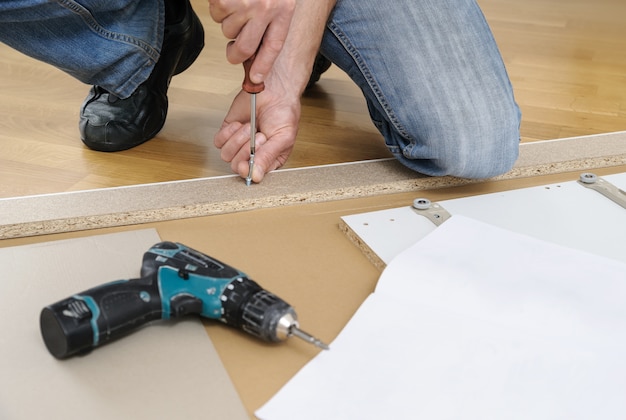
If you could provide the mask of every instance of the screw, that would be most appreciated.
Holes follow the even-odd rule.
[[[417,209],[418,210],[426,210],[430,207],[431,203],[429,199],[423,198],[418,198],[413,201],[413,208]]]
[[[588,184],[592,184],[596,182],[597,181],[597,177],[595,174],[591,173],[584,173],[580,175],[580,181],[583,183]]]

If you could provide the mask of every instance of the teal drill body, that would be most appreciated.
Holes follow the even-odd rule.
[[[40,317],[40,326],[44,341],[51,354],[60,359],[87,352],[93,348],[120,337],[149,322],[161,319],[168,319],[189,314],[197,314],[206,318],[218,320],[269,342],[278,342],[295,335],[323,348],[328,348],[325,344],[299,329],[296,313],[291,306],[275,295],[265,290],[239,270],[179,243],[169,242],[159,242],[144,254],[140,278],[110,282],[79,293],[43,308]]]

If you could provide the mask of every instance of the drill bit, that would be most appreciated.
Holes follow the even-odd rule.
[[[302,330],[298,326],[294,325],[290,329],[290,333],[295,336],[304,340],[320,348],[326,350],[330,350],[329,346],[318,339]]]
[[[248,176],[246,178],[246,185],[250,186],[252,182],[252,178],[254,166],[255,149],[256,125],[256,94],[262,92],[265,86],[263,82],[259,83],[253,83],[250,78],[250,69],[256,57],[256,53],[243,63],[245,75],[244,76],[244,80],[242,86],[243,90],[249,93],[251,97],[250,102],[250,122],[251,126],[250,139],[250,155]]]

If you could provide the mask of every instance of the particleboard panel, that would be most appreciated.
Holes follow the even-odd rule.
[[[237,176],[230,176],[66,193],[4,199],[0,199],[0,238],[12,238],[177,219],[304,203],[331,201],[367,196],[373,196],[475,184],[486,180],[470,180],[451,177],[425,177],[407,169],[392,159],[277,171],[267,176],[262,184],[246,187],[244,181]],[[521,144],[520,157],[511,171],[490,181],[524,178],[622,165],[626,163],[626,132]]]

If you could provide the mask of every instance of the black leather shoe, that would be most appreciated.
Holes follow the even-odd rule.
[[[178,23],[166,25],[163,44],[160,57],[147,81],[140,85],[128,99],[121,99],[98,86],[93,86],[81,108],[79,127],[82,141],[90,148],[99,151],[111,152],[129,149],[150,140],[159,132],[165,123],[168,107],[167,90],[172,76],[183,72],[196,60],[204,45],[204,32],[201,23],[192,8],[188,0],[183,0],[175,3],[186,10],[180,10],[183,19]]]

